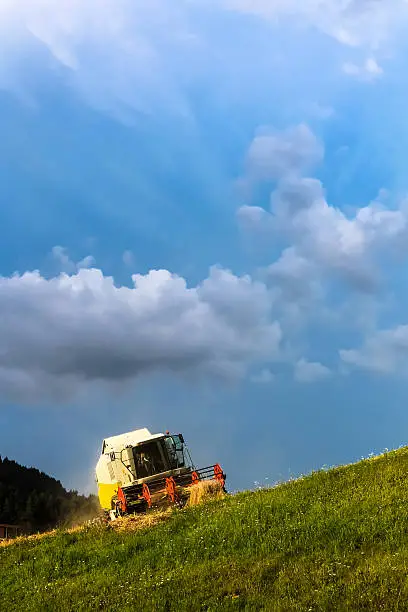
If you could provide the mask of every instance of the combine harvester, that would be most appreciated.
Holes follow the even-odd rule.
[[[111,519],[137,512],[143,512],[152,507],[158,507],[164,504],[183,505],[189,488],[204,480],[217,480],[224,491],[226,476],[218,463],[204,468],[196,469],[184,441],[182,434],[170,435],[169,432],[152,435],[146,427],[134,431],[107,438],[103,441],[101,454],[96,467],[96,479],[98,486],[98,494],[101,507],[108,513]]]

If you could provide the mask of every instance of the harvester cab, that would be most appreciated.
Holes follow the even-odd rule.
[[[100,506],[113,518],[126,514],[145,511],[149,508],[167,504],[182,505],[188,494],[188,487],[193,486],[203,480],[216,479],[224,490],[226,476],[218,463],[198,470],[193,463],[182,434],[172,435],[168,433],[151,434],[147,427],[130,432],[108,438],[103,441],[101,454],[96,467],[96,476]]]

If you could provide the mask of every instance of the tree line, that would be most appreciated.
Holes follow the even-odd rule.
[[[57,526],[67,526],[79,521],[94,517],[99,511],[99,506],[97,497],[93,495],[85,496],[74,490],[68,491],[64,488],[60,481],[53,478],[33,467],[27,468],[10,459],[0,457],[0,524],[21,525],[26,532],[44,531]]]

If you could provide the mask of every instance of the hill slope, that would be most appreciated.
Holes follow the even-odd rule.
[[[408,598],[408,531],[408,449],[404,448],[357,464],[317,473],[272,489],[230,496],[223,500],[171,513],[169,519],[148,529],[125,533],[102,527],[94,527],[73,533],[61,533],[36,541],[28,541],[0,548],[0,600],[6,610],[164,610],[283,610],[406,610]]]

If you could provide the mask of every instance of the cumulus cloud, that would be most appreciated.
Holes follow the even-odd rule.
[[[300,305],[304,308],[306,304],[323,296],[321,284],[319,276],[319,270],[315,264],[310,260],[298,253],[294,247],[288,247],[282,253],[279,259],[267,267],[266,272],[266,277],[272,284],[275,288],[279,288],[283,301],[282,308],[288,308],[288,306]]]
[[[272,212],[279,230],[285,232],[294,245],[297,253],[318,265],[322,271],[335,272],[344,280],[362,290],[370,290],[375,287],[378,280],[375,265],[376,259],[384,249],[392,251],[397,244],[402,244],[407,235],[407,218],[404,210],[390,210],[378,202],[374,202],[358,210],[354,216],[349,217],[340,209],[330,206],[324,196],[323,189],[319,181],[306,180],[295,181],[288,187],[280,187],[272,196]]]
[[[324,147],[306,124],[300,124],[283,130],[278,130],[271,127],[260,128],[248,148],[246,159],[246,174],[240,183],[246,186],[264,181],[278,183],[279,189],[276,194],[285,189],[292,190],[291,196],[294,206],[296,198],[294,190],[298,191],[299,200],[307,198],[313,198],[320,189],[320,183],[311,179],[302,179],[302,192],[298,188],[296,182],[302,174],[322,161],[324,153]],[[274,217],[262,207],[256,206],[243,205],[237,211],[237,221],[244,230],[267,233],[274,229]],[[307,195],[307,187],[310,191],[310,196]]]
[[[376,265],[379,256],[385,251],[388,253],[404,243],[407,236],[408,222],[404,209],[390,210],[377,201],[359,209],[354,216],[349,217],[340,209],[330,206],[324,196],[323,189],[318,181],[301,180],[291,184],[290,188],[279,188],[274,194],[272,200],[272,213],[280,230],[285,232],[294,245],[297,253],[318,265],[323,272],[335,272],[344,280],[358,289],[366,291],[375,288],[378,281]]]
[[[98,269],[82,269],[71,275],[63,274],[48,280],[35,271],[0,279],[0,389],[4,397],[46,396],[52,388],[54,396],[60,391],[63,396],[85,382],[130,380],[145,372],[162,369],[183,373],[192,371],[220,376],[242,376],[253,359],[278,359],[281,339],[280,325],[271,319],[270,297],[265,286],[247,276],[237,277],[227,270],[213,268],[208,278],[196,287],[188,288],[185,280],[164,270],[151,271],[146,275],[133,275],[133,287],[118,286]]]
[[[259,169],[261,177],[268,176],[278,180],[276,189],[272,192],[269,211],[257,206],[242,206],[237,213],[238,219],[243,227],[255,231],[270,231],[271,238],[276,236],[287,241],[291,247],[283,251],[280,259],[270,266],[268,273],[287,285],[292,282],[305,286],[305,282],[312,276],[314,280],[319,276],[333,274],[353,287],[363,291],[373,291],[379,282],[377,260],[382,253],[396,253],[405,243],[408,233],[408,221],[405,203],[398,209],[389,209],[378,199],[359,209],[352,215],[348,215],[340,209],[329,205],[321,181],[299,175],[309,162],[317,163],[324,151],[306,126],[274,134],[269,145],[252,142],[249,151],[249,158],[253,160],[254,167]]]
[[[75,262],[69,257],[68,250],[64,247],[58,245],[53,247],[52,251],[52,255],[54,259],[58,264],[59,270],[67,273],[71,273],[77,271],[82,268],[88,268],[92,267],[95,263],[94,257],[90,255],[86,256],[81,260],[79,262]]]
[[[261,273],[264,281],[270,289],[274,302],[274,311],[278,317],[285,336],[285,346],[294,348],[291,361],[305,350],[302,344],[302,335],[309,326],[327,324],[337,343],[338,326],[353,332],[370,333],[376,328],[380,312],[391,307],[383,289],[391,282],[386,267],[402,260],[406,255],[408,232],[408,209],[403,199],[396,208],[389,200],[387,192],[381,190],[377,198],[365,206],[347,212],[330,204],[320,180],[282,171],[282,175],[272,192],[269,209],[258,206],[243,206],[236,212],[240,225],[256,242],[257,247],[262,244],[264,258],[270,253],[272,263],[262,265]],[[343,362],[368,367],[370,360],[379,367],[384,367],[384,352],[364,348],[360,350],[343,351],[341,355]],[[301,360],[296,369],[296,378],[304,376],[307,366]],[[388,350],[386,364],[392,359]]]
[[[294,372],[294,376],[296,381],[302,383],[310,383],[325,379],[331,375],[330,369],[318,362],[310,362],[302,358],[295,365]]]
[[[365,64],[360,65],[350,62],[345,62],[342,66],[343,73],[353,76],[362,80],[366,80],[370,81],[374,80],[378,78],[383,75],[383,70],[374,58],[369,58],[363,63]]]
[[[242,205],[237,211],[236,215],[239,226],[246,232],[253,233],[258,236],[262,233],[269,237],[274,228],[272,216],[262,207],[256,206]]]
[[[401,373],[406,375],[408,372],[408,325],[400,325],[392,329],[376,331],[367,337],[363,345],[360,349],[344,349],[340,351],[340,357],[345,363],[350,365],[384,374],[394,374]]]
[[[281,131],[268,127],[260,129],[250,145],[247,156],[247,162],[248,174],[252,179],[276,181],[288,175],[299,174],[319,163],[323,157],[323,147],[316,137],[307,125],[301,124]]]

